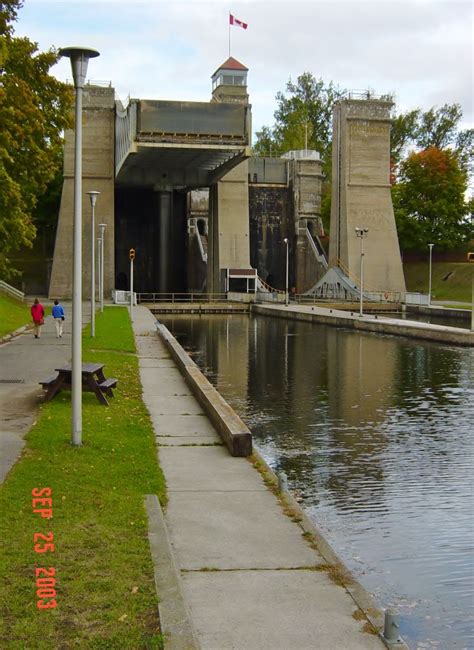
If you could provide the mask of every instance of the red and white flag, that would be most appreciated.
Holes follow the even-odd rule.
[[[246,30],[248,26],[248,24],[236,18],[231,14],[229,14],[229,21],[230,25],[232,25],[240,27]]]

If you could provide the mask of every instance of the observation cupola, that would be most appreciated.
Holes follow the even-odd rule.
[[[212,80],[212,101],[226,103],[235,103],[248,104],[249,98],[247,92],[247,76],[248,68],[232,57],[229,57],[214,73],[211,78]]]

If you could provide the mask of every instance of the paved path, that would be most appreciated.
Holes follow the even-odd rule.
[[[0,484],[4,480],[6,475],[19,456],[24,446],[24,437],[34,422],[43,391],[39,385],[40,381],[54,374],[54,368],[71,360],[71,331],[72,325],[70,304],[65,302],[66,319],[64,323],[64,333],[61,339],[56,338],[54,322],[51,316],[47,316],[40,339],[35,339],[32,329],[0,345]],[[40,299],[47,314],[51,313],[52,301]],[[87,322],[89,315],[88,305],[83,305],[83,321]]]
[[[203,650],[289,650],[340,650],[379,649],[385,647],[378,637],[362,632],[363,623],[352,617],[357,608],[349,594],[330,580],[326,572],[313,570],[324,561],[306,542],[299,527],[284,514],[276,498],[265,486],[260,475],[246,459],[231,457],[199,405],[191,394],[164,345],[155,332],[154,317],[145,307],[134,309],[134,324],[145,402],[150,412],[160,448],[159,457],[167,482],[169,501],[165,518],[182,584],[185,602],[190,612],[192,628]]]

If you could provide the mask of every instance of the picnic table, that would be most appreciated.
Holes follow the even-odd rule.
[[[97,363],[82,363],[82,390],[86,392],[93,392],[101,404],[108,405],[107,397],[114,397],[112,389],[116,387],[118,380],[114,378],[106,378],[104,374],[103,369],[105,364]],[[39,382],[46,391],[45,402],[52,400],[62,389],[71,389],[72,375],[72,369],[70,363],[67,366],[54,369],[59,375],[50,377],[43,381]]]

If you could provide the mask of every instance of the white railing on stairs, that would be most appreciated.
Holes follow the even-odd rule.
[[[23,301],[25,297],[25,294],[21,291],[3,281],[0,281],[0,291],[2,291],[18,299]]]
[[[207,264],[208,259],[207,252],[204,251],[204,247],[202,241],[201,235],[199,231],[196,231],[197,241],[198,239],[198,244],[202,260]]]
[[[311,233],[307,227],[306,230],[306,236],[312,250],[319,263],[323,266],[324,270],[328,268],[328,264],[325,256],[319,251],[317,246]]]

